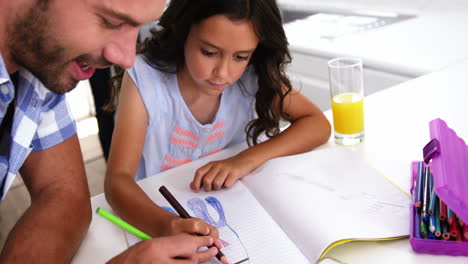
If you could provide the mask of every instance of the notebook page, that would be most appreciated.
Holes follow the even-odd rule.
[[[257,199],[294,242],[297,246],[310,261],[315,261],[327,247],[336,241],[347,239],[367,239],[384,238],[405,236],[409,234],[409,197],[390,183],[381,175],[366,164],[354,153],[344,147],[337,146],[330,148],[322,149],[299,155],[275,159],[266,163],[243,181]]]
[[[241,182],[236,183],[231,189],[217,191],[194,193],[187,187],[195,170],[201,166],[198,162],[189,166],[183,166],[169,170],[159,175],[151,177],[139,182],[144,190],[155,203],[171,211],[169,203],[165,200],[158,190],[161,185],[165,185],[187,211],[190,215],[203,219],[219,229],[223,246],[222,251],[231,263],[253,263],[257,264],[268,263],[289,263],[302,264],[309,263],[305,257],[245,187]],[[139,239],[127,233],[127,238],[129,246],[139,241]],[[215,258],[206,263],[220,263]]]

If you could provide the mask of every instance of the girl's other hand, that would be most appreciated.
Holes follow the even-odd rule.
[[[256,168],[253,161],[244,158],[239,155],[223,160],[210,162],[196,171],[193,181],[190,184],[190,188],[195,192],[199,192],[202,187],[207,192],[213,190],[218,190],[222,188],[229,188],[238,180],[245,176]]]

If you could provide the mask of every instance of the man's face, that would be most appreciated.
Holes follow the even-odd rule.
[[[133,65],[135,54],[136,40],[140,27],[144,24],[157,19],[162,13],[164,6],[165,0],[38,0],[31,6],[19,11],[8,28],[8,39],[7,43],[11,58],[14,63],[29,70],[50,90],[57,93],[65,93],[73,89],[79,81],[89,79],[94,72],[95,68],[105,68],[115,63],[127,69]]]

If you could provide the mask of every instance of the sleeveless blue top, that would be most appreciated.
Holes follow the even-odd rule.
[[[209,124],[200,124],[191,113],[180,92],[176,74],[157,70],[148,63],[143,55],[136,56],[135,66],[127,70],[137,87],[148,114],[148,121],[146,132],[144,148],[137,172],[136,181],[177,166],[217,152],[227,147],[246,141],[245,129],[248,123],[255,118],[255,94],[258,88],[258,80],[253,68],[249,66],[238,81],[223,90],[220,105],[213,121]]]

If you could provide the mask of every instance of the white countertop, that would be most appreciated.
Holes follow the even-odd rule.
[[[299,20],[285,25],[285,29],[290,45],[291,51],[308,54],[319,57],[328,58],[340,56],[355,56],[362,57],[366,66],[382,71],[410,77],[417,77],[446,67],[462,60],[468,58],[468,34],[466,34],[466,25],[468,25],[468,1],[456,0],[430,1],[419,7],[417,17],[369,31],[361,32],[339,37],[333,40],[319,38],[320,29],[314,31],[313,26],[320,27],[316,23],[312,24],[306,19]]]
[[[466,120],[468,91],[465,87],[468,61],[454,65],[443,71],[433,73],[384,90],[365,98],[365,142],[353,148],[358,153],[373,167],[403,190],[409,192],[410,184],[410,161],[422,160],[423,156],[422,148],[429,142],[429,122],[434,119],[441,118],[463,139],[468,140],[468,124]],[[342,245],[333,249],[326,255],[343,263],[446,263],[468,263],[468,257],[439,256],[426,254],[416,254],[411,248],[408,239],[384,242],[359,242]],[[331,121],[331,111],[326,111],[326,115]]]

